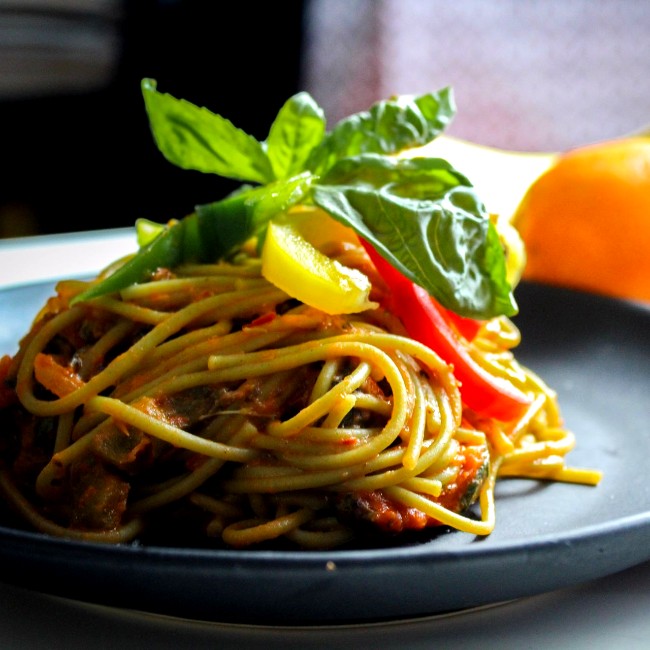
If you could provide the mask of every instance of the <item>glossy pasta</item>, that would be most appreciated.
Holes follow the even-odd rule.
[[[393,537],[408,530],[444,526],[475,535],[488,535],[495,526],[494,486],[499,477],[519,476],[597,484],[599,473],[566,467],[565,457],[574,445],[574,436],[563,427],[555,395],[537,376],[517,363],[511,350],[520,342],[517,328],[505,317],[486,322],[470,346],[476,359],[534,398],[522,419],[506,423],[481,418],[464,406],[452,368],[426,347],[405,336],[397,319],[381,308],[354,315],[329,316],[291,299],[260,276],[260,260],[244,253],[233,263],[189,265],[158,273],[150,282],[134,285],[118,294],[69,307],[69,299],[87,285],[74,281],[61,282],[14,357],[3,361],[4,382],[16,388],[3,393],[4,432],[10,427],[20,435],[5,440],[0,485],[9,504],[31,528],[59,536],[112,543],[141,539],[170,544],[183,529],[183,539],[238,548],[276,543],[304,548],[327,548],[350,544],[369,535]],[[374,281],[374,294],[382,290],[361,249],[347,250],[345,263],[362,266]]]

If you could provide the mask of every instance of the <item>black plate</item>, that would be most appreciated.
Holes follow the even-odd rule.
[[[645,467],[650,456],[650,311],[642,307],[572,291],[522,284],[517,293],[522,314],[516,319],[524,339],[517,356],[557,390],[567,425],[576,433],[578,444],[569,457],[571,465],[597,467],[605,473],[598,487],[515,480],[501,481],[497,491],[497,525],[494,533],[484,540],[456,532],[403,547],[331,552],[217,551],[123,545],[117,547],[71,542],[0,526],[1,579],[45,592],[91,602],[188,618],[251,624],[299,625],[363,623],[426,616],[528,596],[595,579],[650,559],[650,485]],[[14,352],[16,343],[51,288],[50,283],[0,291],[0,352]]]

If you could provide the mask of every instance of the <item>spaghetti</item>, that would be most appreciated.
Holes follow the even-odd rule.
[[[466,346],[477,363],[530,397],[530,405],[519,419],[504,422],[482,416],[465,405],[452,367],[426,346],[408,337],[400,321],[384,307],[349,315],[328,315],[291,298],[262,277],[259,258],[244,247],[234,259],[213,264],[186,264],[158,271],[148,280],[87,302],[70,303],[89,283],[61,281],[13,356],[1,362],[0,412],[3,422],[0,487],[8,503],[30,527],[48,534],[108,543],[136,540],[173,543],[182,529],[187,539],[238,548],[275,543],[308,549],[340,547],[372,531],[378,536],[443,526],[475,535],[488,535],[495,526],[494,488],[498,478],[513,476],[594,484],[601,478],[597,471],[568,467],[565,459],[576,440],[563,426],[555,395],[538,376],[517,362],[513,353],[520,335],[508,317],[489,318]],[[372,299],[381,304],[386,289],[363,248],[347,245],[337,253],[346,265],[362,269],[372,281]]]

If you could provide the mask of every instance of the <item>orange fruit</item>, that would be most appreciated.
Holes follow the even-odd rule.
[[[523,278],[628,299],[650,301],[650,139],[639,137],[602,142],[574,149],[564,154],[530,186],[514,215],[512,222],[526,245],[527,262]]]

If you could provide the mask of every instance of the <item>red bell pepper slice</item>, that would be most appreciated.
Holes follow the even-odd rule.
[[[450,319],[449,312],[440,306],[425,289],[414,283],[393,267],[367,243],[362,242],[382,278],[391,291],[391,298],[386,306],[401,320],[410,337],[427,346],[453,367],[454,374],[459,383],[463,402],[476,413],[503,421],[510,421],[522,417],[532,402],[530,397],[506,380],[493,375],[472,358],[466,344],[452,323],[459,321],[475,334],[480,323],[475,328],[469,327],[471,320],[455,315],[455,319]]]
[[[444,316],[466,340],[470,341],[475,338],[482,325],[482,321],[475,319],[461,316],[450,310],[443,308],[441,305],[437,304],[438,308]]]

